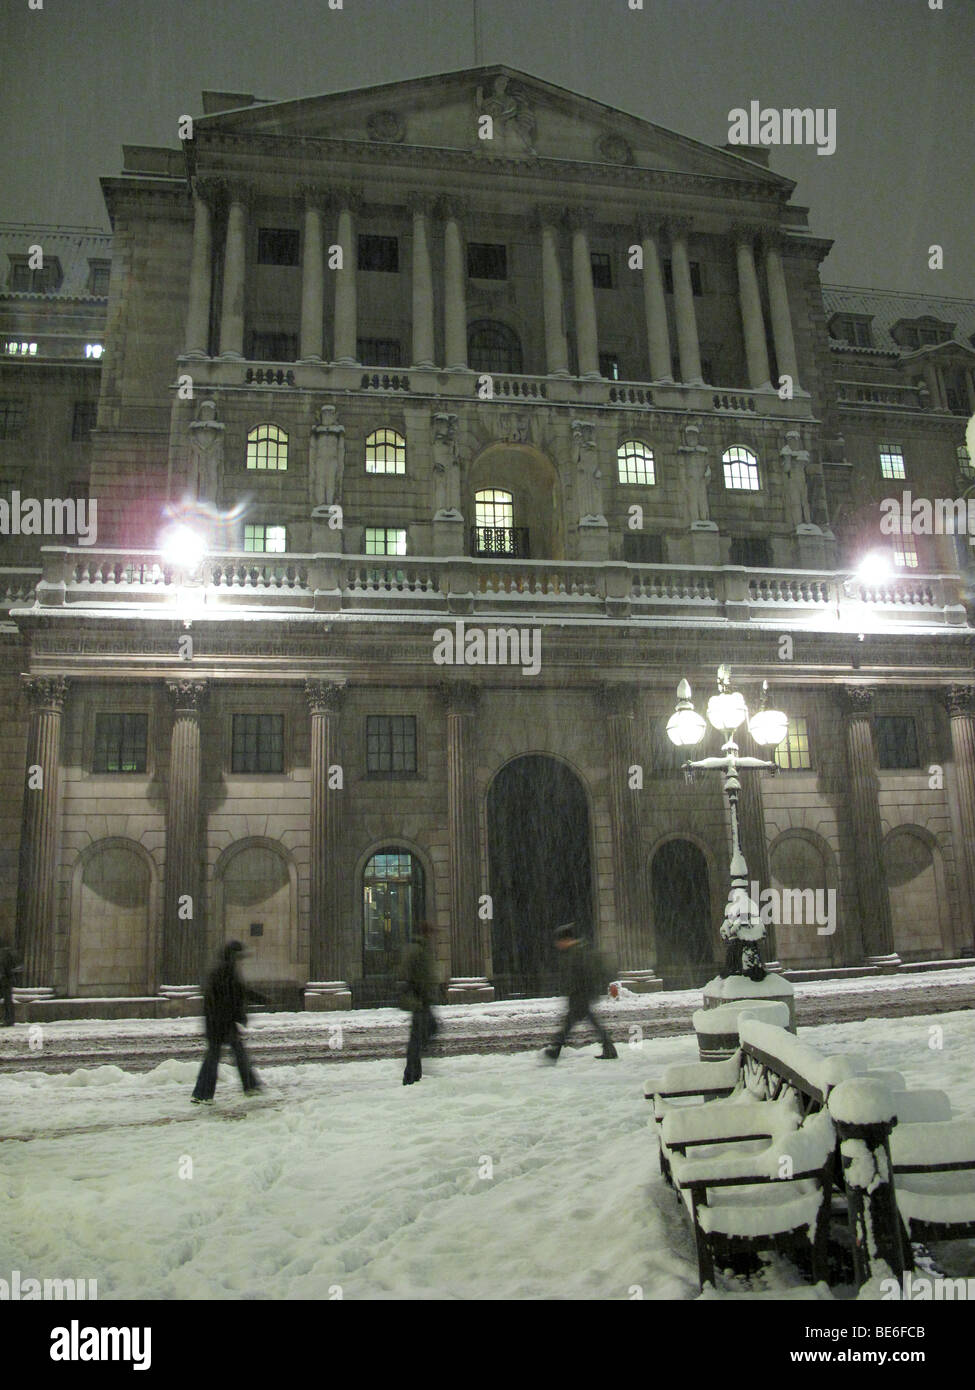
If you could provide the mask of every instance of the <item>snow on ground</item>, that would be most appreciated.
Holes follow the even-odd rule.
[[[594,1045],[567,1051],[553,1068],[529,1053],[435,1059],[418,1086],[402,1087],[402,1059],[268,1068],[266,1096],[245,1102],[234,1071],[223,1066],[214,1109],[188,1104],[197,1062],[170,1060],[148,1073],[128,1073],[113,1065],[55,1075],[33,1070],[0,1074],[0,1132],[9,1137],[0,1150],[0,1276],[96,1278],[99,1298],[328,1298],[341,1289],[343,1298],[586,1299],[691,1299],[698,1293],[691,1229],[661,1179],[642,1083],[670,1063],[696,1060],[696,1040],[686,1034],[620,1047],[619,1062],[599,1062]],[[959,1114],[975,1115],[975,1012],[804,1027],[802,1038],[825,1051],[841,1050],[903,1073],[909,1085],[944,1087]],[[785,1261],[776,1261],[750,1284],[725,1280],[727,1292],[782,1293],[798,1280]],[[975,1275],[975,1242],[952,1245],[950,1273]]]

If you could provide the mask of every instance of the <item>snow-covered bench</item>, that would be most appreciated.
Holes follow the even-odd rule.
[[[975,1237],[975,1119],[958,1119],[944,1122],[897,1124],[889,1138],[897,1209],[910,1240],[925,1241]],[[899,1106],[902,1097],[894,1096],[895,1106]]]

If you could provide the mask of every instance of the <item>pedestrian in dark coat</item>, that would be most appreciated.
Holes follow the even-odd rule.
[[[5,945],[0,948],[0,995],[3,1005],[3,1017],[1,1026],[14,1026],[15,1020],[13,993],[14,977],[22,972],[23,968],[14,949]]]
[[[556,945],[562,956],[568,1007],[561,1027],[551,1045],[543,1053],[553,1062],[557,1060],[572,1028],[578,1023],[589,1020],[603,1046],[598,1059],[615,1059],[618,1055],[609,1034],[593,1011],[593,1001],[603,994],[606,983],[606,970],[600,954],[577,937],[575,924],[570,924],[558,930]]]
[[[420,925],[420,938],[408,947],[403,957],[402,974],[404,984],[400,1006],[410,1011],[412,1017],[403,1084],[410,1085],[422,1079],[422,1053],[438,1029],[431,1005],[437,999],[438,982],[435,958],[433,952],[433,941],[436,929],[427,921]]]
[[[222,1046],[227,1045],[232,1049],[244,1092],[249,1094],[262,1090],[261,1082],[253,1069],[238,1026],[247,1026],[246,1005],[248,1001],[268,1003],[264,996],[246,986],[238,972],[238,962],[246,955],[240,941],[229,941],[224,947],[219,962],[209,975],[204,992],[204,1011],[207,1045],[207,1051],[199,1073],[192,1097],[193,1103],[211,1103],[214,1094]]]

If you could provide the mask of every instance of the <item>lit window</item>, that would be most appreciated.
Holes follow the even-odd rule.
[[[788,731],[786,737],[774,750],[774,760],[779,768],[785,770],[808,770],[812,767],[809,745],[808,722],[803,716],[788,719]]]
[[[264,424],[255,427],[248,432],[247,441],[246,467],[249,469],[267,471],[282,471],[287,469],[288,437],[285,431],[272,424]]]
[[[372,528],[366,527],[364,535],[364,553],[368,555],[407,555],[407,529],[389,528]]]
[[[510,528],[513,524],[513,495],[503,490],[489,489],[480,491],[475,494],[475,523],[477,527],[499,527]]]
[[[365,450],[366,472],[374,474],[405,474],[406,440],[394,430],[387,428],[379,428],[366,437]]]
[[[104,349],[103,345],[99,343],[86,343],[85,354],[86,358],[100,359],[103,355]]]
[[[8,341],[6,345],[6,350],[9,355],[36,355],[38,346],[36,342],[13,341]]]
[[[248,552],[269,553],[286,553],[286,527],[278,525],[254,524],[244,524],[244,550]]]
[[[95,744],[92,771],[96,773],[145,773],[146,769],[148,715],[144,713],[98,713],[95,722]]]
[[[655,471],[653,451],[640,440],[628,440],[620,445],[617,452],[618,474],[618,481],[623,484],[655,485]]]
[[[233,773],[283,773],[283,746],[284,716],[279,714],[234,714],[232,726],[232,752],[231,769]]]
[[[913,536],[898,536],[893,542],[893,556],[895,565],[902,568],[918,568],[918,556]]]
[[[888,479],[905,479],[905,470],[903,453],[900,445],[881,443],[879,450],[882,477]]]
[[[743,446],[733,446],[722,454],[724,477],[724,484],[727,489],[755,491],[759,490],[759,475],[757,457],[752,451]]]

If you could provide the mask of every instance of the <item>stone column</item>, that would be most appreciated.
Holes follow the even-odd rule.
[[[450,896],[450,977],[447,989],[448,1003],[492,999],[494,992],[484,975],[483,925],[478,915],[480,884],[475,767],[475,718],[480,692],[476,684],[460,681],[445,681],[440,684],[440,696],[446,712],[446,727]]]
[[[309,982],[306,986],[305,1007],[321,1009],[344,1009],[352,1007],[352,994],[344,978],[343,870],[341,853],[342,799],[346,793],[341,785],[330,786],[329,769],[339,767],[338,723],[347,692],[344,684],[309,679],[304,685],[311,718],[310,778]]]
[[[243,358],[247,211],[247,191],[239,185],[230,185],[224,257],[224,268],[220,328],[220,356],[238,359]]]
[[[576,337],[579,375],[591,379],[600,379],[597,323],[589,239],[589,220],[585,215],[573,214],[571,220],[573,285]]]
[[[210,206],[203,187],[195,180],[193,189],[194,223],[184,355],[195,358],[208,357],[212,277],[212,223]]]
[[[209,695],[209,681],[196,679],[168,680],[165,685],[173,710],[167,803],[164,905],[162,932],[162,982],[172,987],[199,983],[203,972],[205,952],[205,916],[202,831],[200,808],[201,756],[200,716]]]
[[[891,968],[901,963],[894,951],[890,905],[882,858],[882,833],[875,758],[871,725],[874,691],[872,687],[849,686],[838,689],[837,694],[844,715],[846,758],[848,771],[851,820],[855,842],[851,849],[856,868],[862,942],[866,962]]]
[[[17,978],[20,985],[53,992],[54,938],[56,929],[60,835],[60,750],[61,718],[69,684],[66,678],[23,676],[23,686],[30,708],[30,714],[18,877],[16,944],[23,963],[23,975]]]
[[[313,185],[301,188],[305,203],[304,240],[302,263],[302,286],[299,361],[323,362],[324,273],[323,206],[327,205],[327,192]]]
[[[634,992],[649,992],[663,987],[655,969],[655,944],[649,929],[645,855],[640,822],[640,800],[643,792],[629,786],[629,768],[641,762],[635,751],[635,735],[637,692],[632,686],[604,685],[597,689],[597,707],[607,726],[609,737],[609,774],[614,878],[616,893],[618,944],[617,955],[621,981]]]
[[[687,241],[691,226],[690,219],[671,219],[667,224],[671,247],[671,262],[681,379],[684,384],[703,385],[693,291],[691,281]]]
[[[652,381],[669,382],[673,381],[670,343],[663,276],[658,243],[660,223],[643,223],[640,229],[643,259],[643,287],[649,351],[650,375]]]
[[[464,242],[461,226],[461,218],[467,208],[455,198],[442,201],[441,210],[444,220],[444,287],[445,309],[445,362],[448,370],[468,370],[467,349],[466,269],[464,259]]]
[[[955,947],[969,948],[975,945],[975,686],[952,685],[941,693],[949,718],[953,768],[951,805],[957,874],[960,918]]]
[[[339,207],[337,235],[337,243],[342,249],[342,268],[336,271],[334,316],[334,337],[333,356],[336,363],[344,365],[357,365],[357,240],[355,230],[355,215],[361,205],[361,199],[356,192],[345,188],[336,195]]]
[[[753,389],[768,389],[771,385],[769,364],[761,302],[754,258],[754,227],[739,224],[732,229],[735,241],[740,305],[749,386]]]
[[[929,356],[922,359],[921,365],[924,378],[930,397],[930,409],[943,412],[946,408],[946,400],[943,393],[941,375],[935,362]]]
[[[793,390],[799,390],[798,364],[782,256],[783,237],[777,229],[764,231],[762,240],[764,248],[766,276],[768,288],[771,324],[779,375],[788,375],[792,380]]]
[[[429,233],[432,202],[427,196],[417,195],[410,199],[413,223],[412,288],[412,365],[417,368],[434,368],[434,296]]]
[[[549,376],[568,377],[568,349],[564,320],[563,286],[560,259],[560,214],[558,210],[541,207],[536,210],[535,225],[541,238],[543,315],[544,319],[546,350],[546,371]]]

